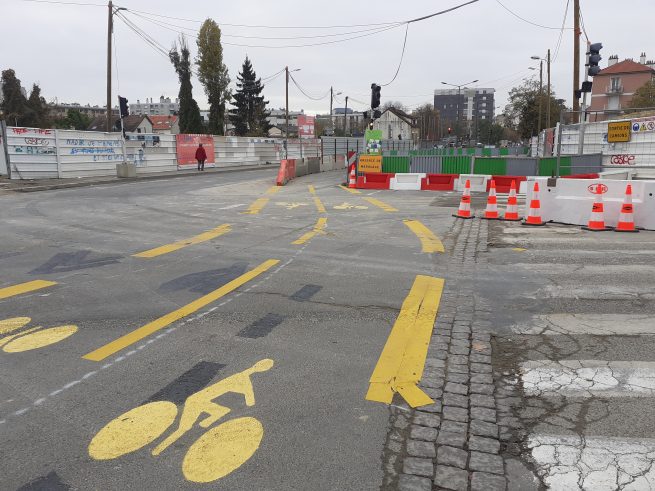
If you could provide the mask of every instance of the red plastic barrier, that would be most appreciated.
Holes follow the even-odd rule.
[[[289,181],[296,177],[295,168],[295,160],[282,160],[281,163],[276,182],[277,186],[284,186]]]
[[[561,178],[572,179],[597,179],[601,176],[597,173],[589,173],[587,174],[578,174],[567,176],[561,176]]]
[[[520,185],[520,181],[527,181],[527,176],[512,176],[494,175],[492,177],[495,182],[497,193],[509,193],[511,186],[512,181],[516,181],[516,188],[518,192]],[[487,184],[487,192],[490,188],[490,180]]]
[[[421,183],[421,190],[444,190],[442,191],[454,190],[455,182],[459,176],[459,174],[427,174],[425,178],[422,178]]]
[[[362,176],[358,176],[356,188],[367,189],[389,189],[390,185],[390,179],[395,176],[395,173],[366,173]]]

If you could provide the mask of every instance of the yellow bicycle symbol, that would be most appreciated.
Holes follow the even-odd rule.
[[[183,460],[182,471],[187,480],[200,483],[212,482],[229,474],[249,460],[259,447],[263,434],[263,425],[254,417],[240,417],[220,424],[206,432],[190,446]],[[170,401],[158,401],[145,404],[128,411],[111,421],[95,435],[89,445],[89,455],[96,460],[114,459],[142,448],[159,438],[177,419],[178,407]],[[229,413],[231,409],[213,402],[217,397],[230,392],[244,395],[246,406],[255,406],[254,389],[250,378],[253,373],[268,371],[275,364],[272,359],[263,359],[246,370],[228,377],[188,397],[184,404],[178,428],[151,450],[152,456],[157,456],[193,428],[196,422],[203,428],[207,428]]]
[[[342,203],[344,204],[334,206],[333,208],[337,210],[343,210],[356,209],[360,210],[367,209],[369,208],[367,206],[359,205],[353,205],[347,202]]]
[[[36,349],[51,345],[61,341],[78,331],[78,327],[73,325],[60,326],[44,329],[40,326],[34,327],[19,331],[30,323],[32,319],[28,317],[17,317],[3,320],[0,320],[0,346],[2,350],[8,353],[17,353]]]
[[[290,202],[292,203],[286,202],[276,202],[276,205],[285,207],[287,210],[291,210],[298,207],[307,205],[307,203],[297,202]]]

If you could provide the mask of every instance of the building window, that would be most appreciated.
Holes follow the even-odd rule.
[[[482,120],[485,120],[487,118],[485,117],[487,116],[483,115],[481,117]]]
[[[613,77],[610,79],[610,83],[611,91],[614,92],[619,91],[621,86],[621,78],[619,77]]]

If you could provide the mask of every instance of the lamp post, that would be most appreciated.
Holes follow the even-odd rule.
[[[289,90],[288,92],[289,84],[289,76],[290,72],[300,71],[299,67],[298,69],[289,70],[288,66],[285,67],[286,75],[286,103],[285,118],[286,122],[285,139],[285,159],[288,159],[288,146],[289,124]]]
[[[457,109],[456,126],[456,138],[459,140],[460,113],[460,106],[461,90],[462,88],[479,81],[478,79],[472,81],[465,84],[458,85],[445,82],[441,82],[442,84],[458,88],[456,111]]]
[[[330,118],[331,124],[332,134],[334,137],[335,123],[334,125],[333,110],[333,97],[336,95],[340,95],[343,93],[341,92],[336,92],[335,94],[332,86],[330,89]]]
[[[531,56],[531,59],[540,61],[540,88],[539,95],[540,99],[539,108],[539,113],[541,113],[543,94],[543,76],[542,72],[543,68],[543,63],[545,60],[547,67],[547,102],[546,113],[547,127],[550,128],[551,124],[550,103],[551,105],[551,53],[549,48],[545,59],[538,56]],[[539,118],[539,133],[541,128],[541,115]]]

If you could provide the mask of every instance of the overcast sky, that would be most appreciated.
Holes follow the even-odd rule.
[[[374,33],[380,24],[405,21],[457,5],[467,0],[428,0],[359,2],[352,0],[310,1],[270,0],[228,1],[117,0],[118,6],[144,11],[152,19],[174,25],[161,26],[129,12],[122,12],[166,49],[170,48],[183,27],[191,36],[207,16],[217,21],[223,30],[224,58],[233,81],[248,54],[259,77],[269,77],[287,66],[301,70],[293,75],[306,92],[313,97],[324,97],[332,85],[340,93],[334,107],[342,107],[345,94],[351,96],[349,107],[362,110],[369,102],[371,82],[386,83],[394,77],[401,56],[405,25],[369,36],[321,46],[273,48],[234,46],[225,43],[274,46],[321,43]],[[481,0],[453,12],[410,25],[404,58],[396,81],[382,89],[382,101],[399,100],[411,108],[432,101],[433,90],[444,87],[440,81],[461,84],[479,78],[478,85],[497,89],[497,106],[505,107],[508,91],[526,77],[538,77],[538,63],[529,58],[533,55],[545,56],[550,47],[554,58],[567,0],[499,0],[509,9],[530,22],[557,29],[540,28],[515,17],[495,0]],[[0,48],[0,69],[13,68],[26,88],[38,81],[47,100],[103,105],[105,100],[107,7],[87,6],[17,0],[0,0],[3,21]],[[642,50],[655,59],[652,22],[655,17],[654,0],[581,0],[583,18],[590,41],[604,43],[602,67],[612,54],[637,60]],[[115,33],[118,70],[114,74],[114,96],[117,89],[132,102],[162,95],[176,98],[179,89],[177,77],[169,61],[130,30],[119,18],[115,19]],[[552,63],[553,90],[570,105],[572,88],[572,0],[559,53]],[[290,84],[290,108],[312,114],[329,112],[329,95],[318,101],[310,100]],[[284,74],[267,83],[264,93],[273,108],[284,107]],[[202,108],[208,106],[201,86],[194,77],[194,95]],[[303,27],[299,29],[246,27],[233,24],[282,27]],[[67,0],[72,2],[102,4],[103,0]],[[195,39],[188,38],[195,57]],[[260,39],[264,37],[293,38],[284,40]],[[322,28],[356,24],[360,27]]]

